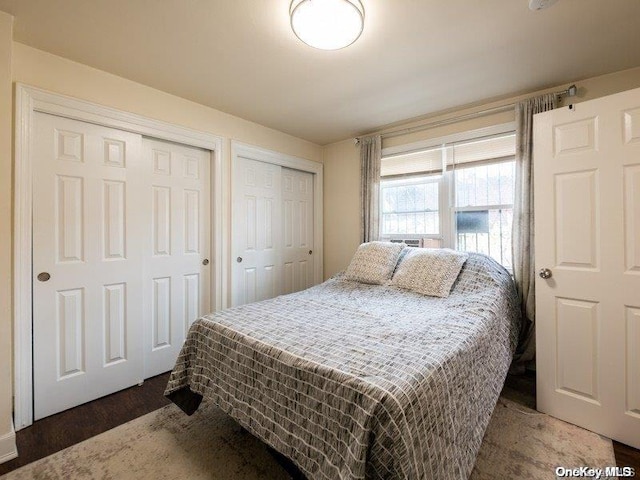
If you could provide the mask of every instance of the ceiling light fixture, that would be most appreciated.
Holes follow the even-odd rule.
[[[360,0],[292,0],[290,7],[290,16],[292,29],[298,38],[306,44],[315,48],[326,50],[336,50],[349,46],[359,38],[363,30],[364,24],[364,8]]]
[[[544,9],[548,8],[557,2],[557,0],[529,0],[529,6],[530,10],[535,11]]]

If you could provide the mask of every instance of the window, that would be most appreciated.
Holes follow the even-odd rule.
[[[511,249],[511,231],[514,193],[515,151],[515,137],[512,132],[479,139],[475,139],[384,157],[382,163],[380,232],[383,240],[418,240],[426,246],[441,246],[490,255],[508,269],[512,268]]]
[[[381,188],[382,206],[381,210],[382,220],[382,235],[408,234],[423,235],[438,235],[440,231],[439,208],[439,186],[440,176],[431,175],[409,179],[389,180],[382,183]]]

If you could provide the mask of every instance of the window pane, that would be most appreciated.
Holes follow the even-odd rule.
[[[500,204],[512,204],[514,197],[515,171],[515,162],[506,162],[498,165],[500,166]]]
[[[513,201],[515,161],[464,168],[454,171],[455,207],[473,207],[497,205],[511,205]]]
[[[487,166],[487,176],[488,198],[487,205],[496,205],[501,204],[501,174],[502,164],[493,164]]]
[[[438,212],[439,200],[439,183],[431,177],[425,177],[421,180],[399,181],[383,181],[381,190],[382,202],[382,235],[395,234],[430,235],[439,233],[439,216]]]
[[[512,234],[512,208],[493,209],[469,212],[456,212],[457,238],[457,249],[463,251],[481,253],[489,255],[508,269],[512,268],[511,242]]]

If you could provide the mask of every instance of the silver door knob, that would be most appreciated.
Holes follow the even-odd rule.
[[[237,257],[237,263],[241,263],[243,261],[242,257]]]
[[[542,268],[539,272],[539,276],[544,279],[548,279],[552,277],[552,272],[550,269],[546,268]]]
[[[208,259],[204,259],[202,262],[203,265],[206,266],[209,264],[209,260]]]
[[[37,278],[40,282],[44,282],[48,281],[51,277],[51,275],[47,272],[42,272],[38,274]]]

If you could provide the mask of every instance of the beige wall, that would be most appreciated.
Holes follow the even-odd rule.
[[[346,267],[359,242],[359,149],[354,143],[352,138],[344,141],[325,146],[323,158],[325,179],[324,188],[324,273],[327,278]],[[576,81],[579,94],[569,102],[576,103],[635,88],[640,86],[640,67],[603,76]],[[514,113],[510,111],[413,133],[383,140],[383,148],[405,144],[513,121]],[[557,87],[541,91],[479,104],[472,107],[452,110],[428,117],[408,121],[380,131],[381,132],[411,127],[423,123],[462,115],[511,103],[535,94],[565,89],[567,85]]]
[[[12,264],[12,153],[12,97],[11,74],[12,34],[13,17],[0,11],[0,461],[9,459],[15,452],[15,443],[11,413],[12,405],[12,382],[11,377],[12,355],[12,304],[11,300],[12,294],[11,276]]]
[[[324,276],[327,278],[345,268],[360,242],[360,209],[359,190],[360,186],[359,147],[352,138],[344,141],[326,146],[324,151]]]
[[[228,114],[99,70],[14,42],[13,47],[13,81],[23,83],[122,110],[225,137],[283,153],[321,162],[322,152],[321,146]]]

